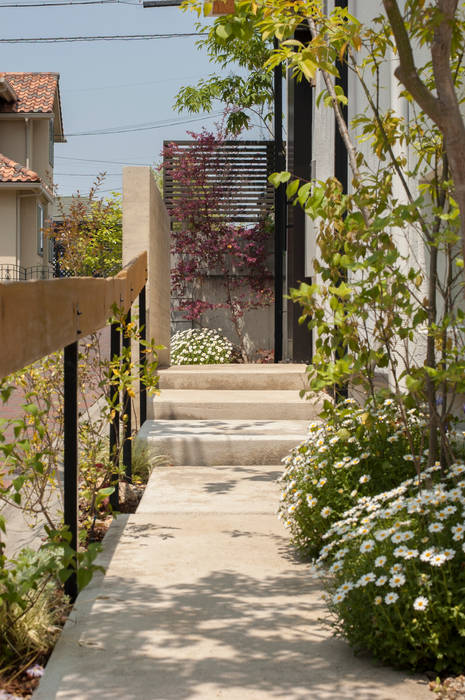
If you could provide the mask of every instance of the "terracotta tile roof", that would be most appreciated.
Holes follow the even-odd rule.
[[[41,179],[37,173],[19,164],[0,153],[0,182],[14,182],[35,183],[33,182],[41,183]]]
[[[59,77],[58,73],[33,73],[26,72],[10,73],[0,73],[0,77],[5,78],[14,90],[18,98],[16,102],[8,103],[0,100],[0,112],[32,113],[36,112],[41,113],[52,113],[54,109],[54,103]]]

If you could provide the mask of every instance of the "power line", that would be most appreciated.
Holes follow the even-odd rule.
[[[77,157],[67,156],[55,156],[55,159],[60,159],[85,162],[100,163],[118,164],[125,165],[133,165],[150,166],[154,163],[139,163],[128,161],[103,160],[95,159],[89,159]]]
[[[99,91],[107,89],[116,89],[141,86],[161,84],[163,83],[170,82],[197,79],[203,76],[195,75],[180,77],[180,76],[154,81],[133,82],[129,83],[98,86],[97,87],[66,89],[60,90],[61,93]]]
[[[200,117],[181,120],[156,122],[115,127],[109,127],[91,131],[65,134],[66,138],[81,136],[103,135],[125,133],[149,130],[201,121],[222,116],[222,112],[211,114]]]
[[[78,5],[94,5],[113,4],[136,5],[140,4],[137,2],[131,2],[124,0],[57,0],[50,2],[41,2],[19,3],[6,3],[0,2],[0,8],[20,8],[43,7],[67,6]]]
[[[54,172],[54,176],[63,176],[84,177],[95,177],[97,173],[68,173]],[[120,177],[122,173],[110,173],[104,172],[105,177],[109,177],[116,176]]]
[[[144,34],[126,35],[106,35],[84,36],[58,37],[13,38],[1,38],[0,43],[18,44],[45,43],[87,42],[100,41],[136,41],[166,39],[192,37],[198,37],[206,33],[191,32],[189,33]]]

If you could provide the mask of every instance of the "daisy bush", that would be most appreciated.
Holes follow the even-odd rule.
[[[405,480],[398,487],[370,498],[363,498],[327,531],[317,565],[328,573],[329,604],[336,617],[335,627],[353,646],[371,651],[377,658],[397,666],[440,671],[463,672],[465,655],[465,464],[454,464],[439,481],[440,464],[423,470],[420,484],[417,477]]]
[[[238,361],[239,354],[237,349],[232,342],[220,333],[221,329],[216,330],[212,329],[190,329],[176,333],[172,338],[170,346],[171,363],[176,365],[197,364],[213,364],[232,363]]]
[[[314,423],[310,425],[307,439],[294,448],[284,460],[285,468],[280,480],[282,488],[279,516],[290,531],[296,546],[306,555],[316,555],[321,547],[323,536],[333,522],[337,519],[362,496],[372,495],[396,486],[405,478],[415,473],[414,458],[412,454],[421,454],[424,431],[423,419],[417,410],[411,409],[401,422],[399,410],[392,399],[386,399],[379,407],[370,402],[361,409],[351,398],[333,407],[327,406],[327,419],[324,423]],[[425,461],[424,454],[418,461]]]

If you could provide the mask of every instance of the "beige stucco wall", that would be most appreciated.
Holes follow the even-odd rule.
[[[0,264],[18,265],[17,257],[16,226],[16,192],[5,190],[0,192],[0,211],[1,215],[0,222]]]
[[[21,189],[21,183],[16,188],[6,189],[1,192],[0,201],[0,261],[18,265],[24,268],[48,265],[48,249],[46,243],[43,257],[37,253],[37,205],[39,201],[44,207],[44,215],[46,220],[48,215],[48,202],[44,197],[34,193],[29,189]],[[52,169],[49,162],[49,117],[29,119],[29,126],[24,118],[0,119],[0,153],[24,166],[36,171],[45,184],[52,185]],[[28,129],[30,163],[27,162],[26,135]],[[16,205],[18,200],[18,210]]]
[[[53,169],[49,161],[49,118],[44,116],[39,118],[31,118],[29,127],[30,159],[28,167],[37,173],[49,185],[52,181]],[[27,129],[26,120],[22,118],[6,119],[1,118],[0,123],[0,153],[26,167],[27,163],[26,142],[26,133]]]
[[[14,119],[16,120],[0,119],[0,153],[17,162],[22,165],[26,165],[26,129],[24,119]]]
[[[37,216],[36,209],[38,200],[37,196],[28,196],[20,198],[20,229],[21,251],[21,266],[26,267],[42,264],[42,258],[37,255]]]
[[[48,184],[51,185],[53,181],[53,169],[49,161],[49,119],[37,119],[33,121],[32,169]]]
[[[43,256],[38,254],[37,245],[37,206],[39,202],[43,205],[45,218],[47,217],[48,205],[45,199],[39,195],[26,190],[17,190],[13,189],[0,189],[0,264],[20,265],[24,268],[48,265],[48,251],[46,242]]]
[[[168,216],[150,167],[123,167],[123,265],[127,263],[143,251],[148,251],[147,319],[148,338],[153,338],[157,344],[164,345],[166,349],[159,351],[159,366],[169,366],[170,322],[170,226]]]

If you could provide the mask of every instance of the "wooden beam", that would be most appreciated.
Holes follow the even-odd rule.
[[[112,313],[113,303],[127,313],[147,280],[147,253],[145,252],[129,263],[115,278],[72,278],[19,282],[0,283],[0,377],[6,376],[98,330],[106,325]]]

